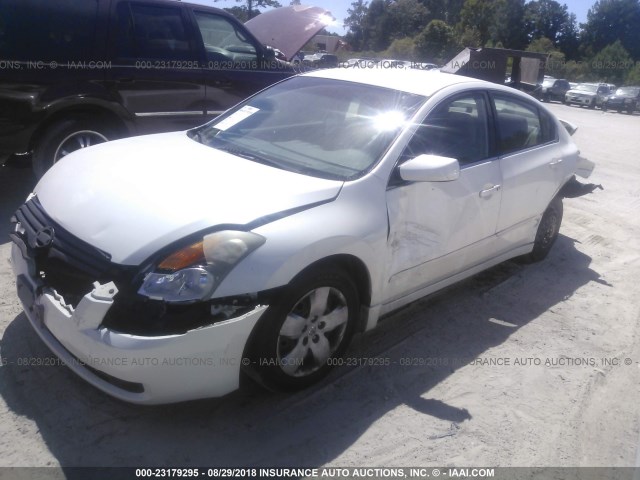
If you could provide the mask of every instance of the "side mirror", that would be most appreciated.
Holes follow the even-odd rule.
[[[423,154],[405,162],[399,166],[399,175],[402,180],[416,182],[445,182],[459,179],[460,168],[459,163],[456,159],[428,154]]]
[[[263,51],[263,59],[266,61],[271,61],[275,59],[276,55],[275,51],[272,46],[265,45]]]

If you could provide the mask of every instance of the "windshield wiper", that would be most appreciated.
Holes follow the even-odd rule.
[[[284,167],[279,163],[262,156],[234,146],[226,145],[224,146],[214,146],[213,148],[247,159],[253,161],[277,168],[284,169]]]

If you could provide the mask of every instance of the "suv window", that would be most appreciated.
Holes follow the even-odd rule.
[[[93,59],[97,18],[98,0],[88,0],[84,1],[70,0],[1,0],[0,5],[0,58],[23,61],[54,61],[63,62],[89,60]]]
[[[122,2],[118,6],[117,56],[121,58],[146,58],[162,60],[192,59],[190,45],[184,22],[179,7],[131,4]]]
[[[221,16],[195,10],[194,14],[203,40],[207,61],[212,62],[209,68],[243,67],[250,68],[257,60],[257,55],[255,46],[239,31],[235,27],[229,20]],[[221,65],[216,65],[215,62],[221,62]]]
[[[523,100],[500,94],[494,94],[492,97],[497,117],[498,143],[498,153],[501,155],[543,144],[555,140],[557,136],[554,122],[550,116],[536,106]]]
[[[429,115],[413,136],[402,156],[402,161],[425,153],[434,154],[457,159],[462,165],[489,158],[489,151],[486,102],[484,96],[479,93],[472,93],[445,100]]]

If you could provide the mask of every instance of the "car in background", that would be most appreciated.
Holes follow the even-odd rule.
[[[558,236],[563,212],[561,189],[576,173],[589,174],[568,131],[550,110],[526,94],[501,85],[436,71],[385,69],[329,69],[292,77],[256,94],[205,125],[190,130],[118,140],[71,153],[47,172],[13,218],[11,258],[19,297],[32,327],[49,348],[78,375],[106,393],[133,403],[153,404],[223,395],[237,388],[242,373],[271,388],[286,390],[303,388],[321,379],[340,359],[355,332],[372,329],[383,315],[510,258],[545,259]]]
[[[410,68],[421,70],[430,70],[437,69],[440,67],[436,64],[427,62],[411,62],[411,64]]]
[[[601,107],[604,101],[612,92],[611,87],[607,84],[582,83],[568,91],[565,95],[565,99],[564,104],[569,105],[576,104],[582,106],[586,106],[593,110],[596,106]]]
[[[640,109],[640,86],[624,86],[617,89],[614,94],[608,96],[603,102],[602,106],[603,110],[615,110],[620,113],[625,110],[629,114],[633,114],[634,111]]]
[[[306,55],[303,60],[303,64],[308,67],[316,69],[331,68],[337,68],[339,61],[336,55],[323,52],[319,52],[311,55]]]
[[[113,139],[132,135],[190,128],[208,121],[257,91],[297,72],[291,63],[277,58],[293,54],[330,20],[326,10],[315,7],[292,6],[270,11],[243,25],[233,16],[216,8],[168,0],[99,0],[87,1],[65,0],[3,0],[0,4],[0,59],[3,65],[0,83],[0,157],[30,152],[35,173],[40,177],[52,165],[70,152]],[[284,24],[288,25],[286,38],[278,37]]]
[[[545,78],[537,93],[539,100],[549,102],[555,100],[555,101],[564,102],[566,93],[571,88],[569,83],[566,79]]]

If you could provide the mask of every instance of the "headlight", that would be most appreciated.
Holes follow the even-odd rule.
[[[204,236],[202,240],[187,246],[166,257],[157,264],[155,271],[146,275],[138,293],[152,299],[170,302],[188,302],[206,299],[211,295],[224,278],[238,262],[265,242],[265,238],[254,233],[241,231],[221,231]]]

